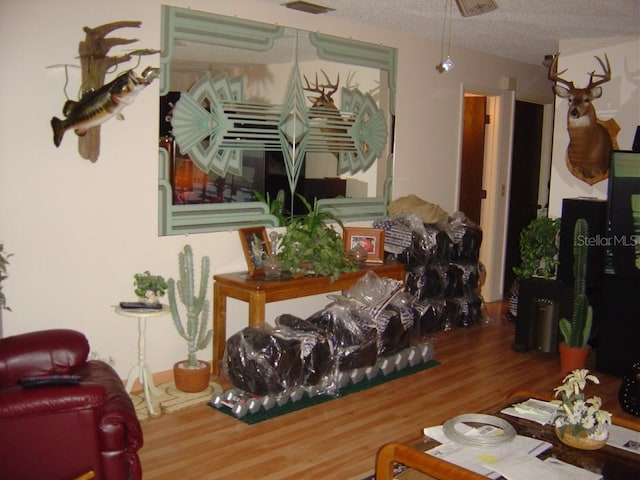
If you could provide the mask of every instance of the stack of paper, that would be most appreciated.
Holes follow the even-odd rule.
[[[542,425],[550,424],[559,408],[557,403],[541,401],[534,399],[530,399],[528,400],[511,406],[501,411],[502,413],[536,422]]]
[[[429,450],[426,453],[480,474],[495,480],[501,476],[510,480],[565,480],[569,479],[582,480],[600,480],[602,476],[552,458],[542,461],[536,457],[552,447],[551,443],[524,436],[518,435],[510,442],[494,446],[467,446],[451,441],[444,432],[442,426],[424,428],[425,435],[442,444]],[[460,432],[466,435],[478,435],[477,429],[464,424],[460,423],[455,426]]]

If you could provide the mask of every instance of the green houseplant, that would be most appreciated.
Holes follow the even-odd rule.
[[[319,212],[316,199],[313,206],[303,197],[298,195],[308,211],[306,215],[292,218],[286,228],[281,240],[281,247],[278,254],[284,268],[294,274],[307,275],[305,274],[328,275],[333,282],[343,272],[355,271],[358,267],[346,256],[341,235],[327,222],[335,222],[343,228],[342,223],[329,212]]]
[[[269,192],[266,193],[266,197],[256,190],[253,191],[254,196],[261,202],[265,203],[268,207],[271,214],[277,217],[280,226],[284,226],[286,224],[285,207],[285,194],[284,190],[279,190],[274,198],[271,198]]]
[[[159,275],[153,275],[148,271],[144,271],[146,272],[134,274],[134,292],[143,302],[150,303],[158,303],[161,297],[165,295],[167,288],[167,283],[163,276]]]
[[[174,378],[177,389],[187,392],[198,392],[203,390],[209,385],[210,373],[210,365],[206,362],[197,359],[196,352],[207,347],[212,338],[212,329],[207,328],[209,317],[209,304],[207,297],[210,261],[207,256],[202,257],[201,262],[200,283],[197,287],[194,275],[193,254],[190,245],[185,245],[179,256],[179,271],[180,277],[177,282],[171,277],[168,281],[168,289],[169,303],[173,321],[178,333],[187,341],[188,357],[186,361],[179,361],[174,366]],[[182,321],[178,308],[178,296],[186,311],[186,320]]]
[[[552,219],[548,217],[538,217],[532,221],[524,228],[520,234],[520,241],[519,245],[520,251],[521,263],[518,267],[514,267],[513,271],[518,279],[520,280],[537,276],[548,280],[552,278],[556,272],[558,248],[557,238],[560,230],[560,218]]]
[[[584,367],[589,351],[588,341],[591,333],[592,323],[592,310],[585,292],[587,257],[587,249],[586,238],[588,234],[588,223],[584,218],[580,218],[575,223],[573,235],[573,260],[574,290],[572,316],[570,321],[565,318],[560,319],[559,326],[564,342],[560,344],[561,366],[562,370],[566,372]]]
[[[519,266],[512,268],[516,278],[511,286],[509,294],[509,316],[514,319],[517,315],[520,281],[536,276],[549,280],[554,276],[557,264],[558,245],[557,240],[560,228],[560,219],[551,219],[547,217],[538,217],[533,220],[521,231],[519,239],[519,247],[521,262]]]
[[[8,258],[12,256],[12,254],[8,254],[4,252],[4,247],[3,243],[0,243],[0,312],[2,309],[12,311],[8,306],[7,307],[5,294],[2,290],[2,284],[7,277],[8,279],[7,270],[7,265],[9,265]]]

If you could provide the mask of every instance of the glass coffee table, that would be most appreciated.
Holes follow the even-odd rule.
[[[635,480],[640,478],[640,432],[632,439],[630,447],[634,452],[608,445],[598,450],[581,450],[564,445],[557,437],[552,425],[542,425],[536,422],[501,413],[504,408],[537,396],[525,396],[518,393],[502,405],[484,412],[508,422],[519,435],[550,443],[553,446],[536,457],[542,460],[551,459],[573,465],[602,476],[603,480]],[[488,477],[458,466],[443,459],[424,452],[440,445],[437,441],[422,435],[411,441],[403,443],[390,443],[383,446],[378,452],[376,460],[376,480],[409,479],[430,478],[452,480],[475,480],[505,477]],[[613,416],[613,423],[636,432],[640,431],[640,420],[636,420]],[[421,477],[419,473],[403,473],[404,470],[422,472],[429,475]]]

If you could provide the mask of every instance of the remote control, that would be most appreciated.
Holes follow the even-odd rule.
[[[33,387],[53,385],[76,385],[81,382],[81,377],[77,375],[62,374],[58,375],[47,375],[33,376],[20,379],[18,382],[22,387]]]
[[[124,301],[119,304],[120,308],[125,309],[130,309],[161,310],[163,306],[159,303],[155,304],[149,304],[142,302],[126,302]]]

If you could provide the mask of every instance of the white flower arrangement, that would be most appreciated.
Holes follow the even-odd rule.
[[[600,409],[602,402],[601,398],[596,396],[586,399],[583,392],[588,381],[599,384],[599,379],[593,375],[589,375],[589,369],[578,369],[573,371],[564,378],[562,385],[554,389],[556,397],[561,396],[562,404],[554,420],[554,425],[559,428],[562,436],[567,432],[577,437],[584,437],[596,440],[604,440],[608,438],[608,427],[611,423],[611,413]]]

